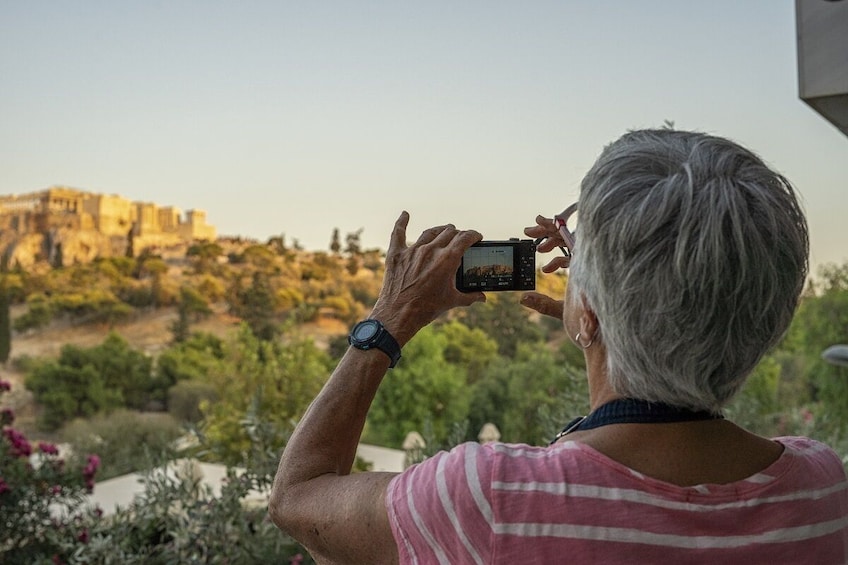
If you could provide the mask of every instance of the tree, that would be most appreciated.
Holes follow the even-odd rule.
[[[333,229],[330,246],[330,251],[336,254],[340,253],[341,249],[340,236],[338,227]]]
[[[276,254],[282,256],[286,256],[287,250],[285,239],[285,235],[281,234],[280,236],[276,236],[270,237],[267,244],[270,249]]]
[[[779,402],[779,386],[781,375],[781,366],[773,356],[765,356],[747,379],[745,385],[725,410],[731,420],[737,424],[753,432],[766,436],[775,436],[780,434],[775,425],[783,408]]]
[[[216,263],[217,259],[223,252],[221,246],[213,242],[203,241],[193,245],[186,251],[186,257],[193,258],[194,269],[197,274],[200,274],[211,271]]]
[[[356,275],[362,263],[362,256],[361,235],[364,229],[360,228],[359,230],[347,234],[345,251],[348,256],[346,263],[346,268],[350,275]]]
[[[583,411],[588,403],[588,394],[585,374],[565,363],[562,356],[558,357],[546,347],[523,343],[518,346],[515,357],[492,365],[485,378],[476,384],[473,391],[469,411],[469,433],[476,434],[485,422],[492,422],[500,429],[502,441],[527,443],[533,445],[543,444],[560,430],[550,428],[550,419],[559,418],[563,424]],[[575,407],[581,407],[578,414],[571,412]]]
[[[361,242],[361,236],[363,231],[363,227],[358,230],[346,234],[345,242],[346,242],[345,252],[349,255],[360,255],[362,251]]]
[[[444,335],[447,341],[444,352],[444,356],[447,362],[465,367],[468,385],[472,385],[482,379],[490,365],[498,358],[498,346],[495,341],[479,328],[472,329],[458,321],[454,320],[438,327],[438,332]]]
[[[539,325],[531,320],[528,309],[520,305],[516,296],[501,294],[489,293],[486,303],[476,303],[463,311],[460,320],[471,329],[478,328],[483,331],[497,342],[499,354],[508,357],[515,356],[519,343],[541,343],[543,333]]]
[[[170,328],[172,332],[174,342],[182,342],[188,339],[190,331],[190,324],[199,320],[211,314],[211,310],[206,300],[201,294],[190,287],[183,285],[180,290],[180,298],[177,309],[178,311],[178,318],[171,324]]]
[[[238,314],[248,325],[254,335],[263,340],[269,341],[274,339],[279,332],[278,325],[275,319],[274,294],[267,276],[261,271],[253,272],[251,285],[240,293]]]
[[[36,364],[25,380],[26,387],[32,391],[36,400],[44,409],[41,416],[41,425],[47,429],[55,429],[65,422],[76,417],[89,417],[102,411],[107,411],[124,406],[139,409],[144,408],[153,400],[164,400],[166,392],[151,376],[152,361],[149,357],[129,347],[126,341],[115,333],[110,333],[102,344],[88,349],[68,344],[63,347],[57,360]]]
[[[316,347],[312,341],[293,335],[284,335],[281,341],[271,342],[258,339],[246,325],[231,340],[225,343],[222,363],[201,378],[213,386],[218,398],[216,402],[200,406],[204,419],[201,429],[207,441],[220,461],[232,464],[243,464],[251,449],[250,429],[245,429],[244,422],[249,415],[274,427],[276,448],[281,448],[286,441],[285,431],[291,429],[295,420],[300,417],[320,390],[329,375],[330,360],[326,353]]]
[[[10,311],[10,295],[7,284],[7,276],[4,272],[0,277],[0,363],[4,364],[8,361],[11,351],[11,343],[12,331]]]
[[[63,250],[61,242],[58,242],[55,246],[51,264],[52,268],[62,268],[64,265]]]
[[[466,419],[468,406],[468,389],[465,384],[466,374],[462,366],[448,362],[445,357],[448,337],[429,325],[423,329],[404,347],[403,356],[398,364],[386,377],[377,392],[368,416],[366,432],[369,441],[396,448],[401,447],[404,437],[411,431],[423,432],[427,426],[432,426],[433,435],[440,443],[446,440],[453,424],[462,422]]]
[[[812,281],[803,296],[782,347],[802,361],[799,374],[786,376],[789,378],[802,379],[812,393],[812,397],[820,403],[824,412],[825,420],[829,421],[832,429],[842,435],[848,423],[848,369],[831,365],[821,359],[821,353],[831,345],[848,342],[848,262],[840,266],[830,264],[822,266],[819,270],[817,280]]]
[[[220,370],[225,357],[224,342],[216,336],[211,334],[198,332],[190,336],[187,340],[173,345],[159,355],[156,365],[156,378],[169,388],[180,381],[189,380],[203,381],[207,375]]]

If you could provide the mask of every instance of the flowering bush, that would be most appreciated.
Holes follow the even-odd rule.
[[[12,563],[67,562],[78,544],[87,542],[89,528],[99,520],[100,511],[83,507],[82,502],[86,494],[92,491],[100,460],[96,455],[89,455],[83,468],[72,468],[62,459],[56,446],[46,442],[40,442],[33,446],[24,434],[13,427],[14,412],[6,407],[0,413],[2,436],[0,440],[0,561]],[[0,380],[0,394],[7,392],[12,388],[8,382]]]
[[[272,563],[303,565],[314,563],[303,548],[292,539],[280,532],[269,519],[264,505],[245,505],[245,497],[255,494],[262,481],[250,472],[240,474],[230,469],[219,495],[201,482],[191,467],[173,463],[163,468],[147,472],[144,478],[144,490],[129,507],[119,509],[88,531],[87,543],[78,549],[70,563],[120,563],[124,565],[177,564],[239,564]]]
[[[0,563],[59,564],[121,563],[126,565],[143,564],[283,563],[307,565],[313,562],[303,547],[281,532],[269,521],[264,504],[245,505],[245,500],[268,487],[277,450],[265,445],[271,429],[248,418],[257,456],[246,472],[238,473],[231,469],[220,493],[216,495],[191,472],[183,472],[173,466],[150,471],[145,476],[143,493],[130,505],[105,517],[99,509],[88,506],[85,496],[91,492],[102,459],[94,453],[75,465],[62,459],[55,445],[41,441],[34,445],[19,431],[12,427],[15,415],[9,408],[0,411],[3,432],[0,438]],[[9,383],[0,380],[0,394],[9,390]]]

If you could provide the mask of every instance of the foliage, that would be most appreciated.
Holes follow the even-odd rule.
[[[10,426],[13,418],[8,411],[3,411],[3,436],[0,443],[0,563],[64,563],[73,564],[112,563],[165,565],[174,563],[207,564],[279,562],[293,564],[313,563],[302,546],[276,529],[269,520],[264,503],[256,503],[256,494],[268,486],[273,469],[269,460],[277,455],[264,448],[259,451],[268,462],[240,471],[230,468],[219,493],[201,483],[199,473],[190,461],[177,461],[145,473],[143,492],[129,505],[108,516],[86,504],[85,494],[92,492],[100,461],[95,455],[85,457],[82,466],[61,460],[55,445],[41,442],[34,448],[24,436]],[[264,446],[269,430],[260,425],[253,428],[251,435],[257,445]],[[9,391],[9,383],[0,380],[0,392]],[[28,456],[36,454],[35,465],[29,465]]]
[[[415,431],[421,432],[428,420],[433,428],[433,435],[439,443],[446,439],[451,425],[464,420],[468,409],[468,390],[466,386],[466,373],[460,365],[450,363],[444,356],[449,342],[447,336],[430,326],[423,328],[404,348],[402,360],[387,374],[377,392],[367,419],[367,439],[372,442],[399,448],[408,432]]]
[[[190,331],[190,324],[209,316],[212,312],[205,298],[198,292],[186,285],[183,285],[180,290],[180,297],[177,308],[178,312],[178,319],[170,325],[174,342],[181,342],[188,339]]]
[[[278,334],[278,324],[275,318],[274,293],[267,275],[260,271],[254,271],[251,284],[247,289],[240,289],[235,292],[235,302],[231,305],[235,314],[244,320],[255,336],[263,340],[273,340]]]
[[[203,417],[201,410],[202,405],[210,405],[218,400],[218,395],[213,385],[196,380],[183,380],[172,386],[168,391],[167,407],[169,413],[179,421],[194,424],[200,423]]]
[[[53,309],[47,297],[42,294],[34,294],[27,298],[28,311],[14,320],[14,329],[19,332],[25,331],[31,329],[39,329],[49,324],[53,317]]]
[[[112,291],[93,288],[95,289],[86,289],[81,292],[72,292],[59,295],[51,300],[54,312],[66,314],[80,321],[89,322],[99,322],[114,323],[126,319],[133,310],[131,306],[118,299]]]
[[[497,343],[499,353],[503,356],[510,358],[515,357],[519,343],[533,343],[541,345],[543,333],[539,325],[531,321],[529,310],[518,303],[518,296],[512,294],[508,295],[504,293],[488,293],[486,303],[476,303],[464,310],[460,319],[464,324],[473,329],[478,328],[485,332]]]
[[[97,453],[102,463],[100,476],[102,480],[152,467],[163,462],[164,458],[173,455],[171,445],[183,432],[178,423],[167,414],[157,413],[141,413],[120,409],[108,415],[98,415],[89,420],[76,419],[61,430],[61,437],[71,445],[73,453]],[[76,455],[70,459],[75,461]]]
[[[776,424],[781,416],[781,407],[778,402],[778,398],[781,370],[780,364],[771,356],[767,356],[758,365],[748,378],[742,389],[726,408],[725,413],[733,421],[739,425],[753,432],[767,436],[777,435]]]
[[[827,421],[828,433],[840,432],[843,436],[848,425],[848,368],[830,365],[821,358],[821,353],[831,345],[848,343],[848,263],[839,266],[826,264],[819,270],[818,280],[812,283],[803,297],[792,323],[783,347],[800,361],[799,374],[787,377],[805,381],[812,392],[813,401],[819,402],[822,413],[822,426]]]
[[[97,456],[87,456],[82,464],[69,464],[60,458],[56,445],[44,442],[33,446],[24,434],[12,427],[14,416],[10,409],[4,409],[0,415],[2,434],[0,441],[0,563],[35,563],[46,562],[55,556],[68,558],[71,549],[87,540],[89,534],[85,524],[95,522],[98,517],[97,512],[83,507],[81,503],[86,493],[91,492],[99,465]],[[0,381],[0,395],[11,390],[8,382]]]
[[[276,253],[269,247],[265,245],[254,244],[246,248],[242,253],[242,261],[259,270],[267,273],[275,263]]]
[[[2,273],[0,281],[0,363],[4,364],[8,361],[11,351],[11,343],[12,331],[10,311],[11,299],[7,286],[6,274]]]
[[[224,342],[216,336],[208,333],[194,333],[186,341],[173,345],[161,353],[157,359],[156,367],[157,379],[169,388],[179,381],[190,379],[200,380],[220,366],[225,356]]]
[[[466,382],[471,385],[481,380],[490,366],[498,357],[498,344],[478,327],[473,329],[458,321],[454,320],[439,327],[439,332],[443,334],[447,341],[444,352],[445,361],[465,367],[466,373]]]
[[[292,420],[299,418],[326,381],[330,370],[330,360],[326,353],[317,348],[312,341],[293,335],[284,335],[282,341],[272,342],[258,339],[244,324],[237,335],[225,344],[223,362],[217,367],[213,367],[203,379],[214,387],[218,401],[200,406],[204,417],[202,431],[213,448],[215,459],[230,464],[242,464],[251,448],[251,441],[242,424],[246,416],[252,409],[257,418],[280,429],[288,429]],[[284,442],[281,437],[277,447],[281,447]]]
[[[218,243],[204,241],[193,245],[186,251],[186,257],[191,259],[195,273],[199,274],[213,272],[217,264],[217,258],[222,255],[223,251],[222,247]]]
[[[208,303],[215,303],[221,301],[225,296],[225,286],[221,279],[208,275],[197,276],[190,286]]]
[[[231,468],[219,494],[202,484],[190,462],[174,462],[165,468],[148,472],[144,479],[144,490],[129,507],[122,509],[90,531],[87,544],[79,548],[71,563],[110,563],[166,565],[175,563],[196,564],[256,563],[312,563],[306,556],[306,551],[293,540],[279,531],[269,520],[264,506],[251,506],[246,500],[263,482],[253,473],[240,473]]]
[[[331,242],[329,248],[332,253],[336,254],[340,253],[341,250],[340,233],[338,228],[334,228],[331,238]]]
[[[159,387],[157,381],[151,378],[151,360],[143,354],[130,348],[126,341],[115,333],[110,333],[102,344],[88,349],[66,344],[62,349],[59,359],[36,365],[26,379],[26,384],[43,408],[40,423],[46,429],[55,429],[65,422],[76,417],[89,417],[101,411],[107,411],[123,406],[142,409],[152,400],[163,400],[167,389]]]
[[[533,445],[542,444],[551,438],[550,418],[543,418],[544,414],[557,416],[566,420],[572,419],[574,400],[580,398],[585,404],[588,393],[585,374],[567,365],[547,348],[520,344],[515,358],[502,360],[493,366],[485,378],[475,386],[472,396],[469,416],[471,432],[476,434],[485,422],[493,422],[501,431],[501,441],[527,443]]]

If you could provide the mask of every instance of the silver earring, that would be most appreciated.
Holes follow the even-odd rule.
[[[584,345],[580,341],[581,332],[578,332],[575,337],[576,342],[581,348],[585,350],[592,346],[592,345],[594,341],[594,337],[590,339],[589,343]]]

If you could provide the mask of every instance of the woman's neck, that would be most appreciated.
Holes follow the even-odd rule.
[[[590,411],[594,410],[610,401],[623,397],[614,391],[609,382],[608,373],[606,366],[606,351],[602,341],[598,340],[589,348],[584,350],[584,357],[586,361],[586,368],[589,391]]]

